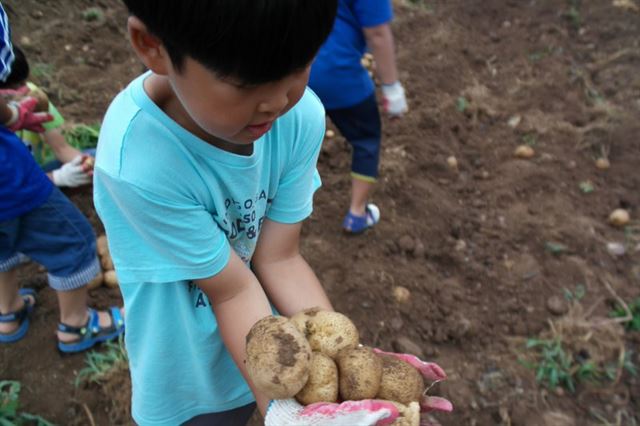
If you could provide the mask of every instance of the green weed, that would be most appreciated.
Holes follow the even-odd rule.
[[[128,367],[128,359],[124,344],[124,338],[121,336],[117,341],[107,342],[102,347],[107,349],[104,351],[92,351],[88,352],[85,358],[86,367],[79,371],[74,384],[77,386],[85,382],[90,383],[100,383],[115,369]]]
[[[582,284],[577,284],[574,290],[571,290],[565,287],[563,290],[564,292],[564,296],[567,301],[580,301],[586,294],[586,289],[584,285]]]
[[[101,9],[96,7],[90,7],[83,12],[83,19],[88,22],[100,21],[103,19],[104,15]]]
[[[4,380],[0,382],[0,426],[19,426],[23,425],[50,426],[54,425],[40,416],[22,412],[19,411],[19,395],[21,388],[20,382],[16,381]]]
[[[461,96],[457,98],[456,103],[456,107],[457,111],[464,113],[468,107],[469,102],[468,102],[466,98],[462,96]]]
[[[536,380],[541,383],[552,389],[562,386],[574,394],[576,388],[576,384],[580,382],[591,381],[596,381],[603,377],[603,371],[595,364],[586,360],[578,360],[564,349],[561,339],[532,339],[527,340],[526,348],[534,353],[535,361],[529,362],[523,362],[525,366],[536,371]]]
[[[626,330],[631,331],[640,331],[640,297],[628,305],[630,311],[632,316],[632,319],[624,324]],[[618,305],[610,312],[610,317],[619,318],[624,318],[627,314],[625,310],[622,306]]]
[[[47,63],[37,62],[32,65],[30,70],[31,76],[37,79],[51,79],[52,75],[53,75],[54,69],[53,65]]]

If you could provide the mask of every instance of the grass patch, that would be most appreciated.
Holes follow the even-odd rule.
[[[629,310],[632,316],[631,320],[623,324],[627,331],[640,331],[640,296],[628,305]],[[627,312],[623,307],[618,304],[614,308],[610,313],[610,317],[615,318],[623,318],[627,316]]]
[[[16,381],[4,380],[0,382],[0,426],[19,426],[23,425],[50,426],[54,425],[40,416],[19,411],[19,395],[21,388],[20,382]]]
[[[86,367],[79,371],[76,377],[75,383],[76,387],[83,383],[95,383],[100,384],[109,377],[112,372],[123,368],[128,369],[128,359],[125,348],[122,335],[117,341],[103,343],[104,351],[91,351],[86,354],[85,361]]]

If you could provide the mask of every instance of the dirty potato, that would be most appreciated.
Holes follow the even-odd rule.
[[[35,98],[38,102],[34,110],[36,112],[49,112],[49,101],[48,97],[44,91],[38,88],[29,91],[27,95],[29,97]]]
[[[104,283],[107,287],[112,288],[118,287],[119,283],[116,273],[114,270],[107,270],[109,271],[105,271],[103,275],[103,279]]]
[[[338,371],[335,362],[329,357],[319,352],[313,352],[311,362],[309,379],[306,384],[296,396],[296,398],[301,404],[306,405],[318,402],[337,402],[338,398]]]
[[[318,308],[312,308],[299,312],[290,319],[295,325],[304,335],[308,340],[312,350],[321,352],[333,358],[341,351],[347,348],[352,348],[358,346],[359,338],[358,330],[348,317],[337,312],[325,311]]]
[[[255,323],[246,338],[246,364],[249,375],[257,388],[271,399],[280,399],[293,397],[302,389],[308,380],[311,361],[311,349],[305,338],[287,318],[276,316],[269,316]]]
[[[381,355],[382,365],[382,373],[380,385],[376,398],[394,401],[404,404],[408,404],[413,401],[419,402],[424,392],[424,382],[422,377],[418,370],[406,362],[391,356],[385,355]]]
[[[416,402],[412,402],[407,405],[401,404],[395,401],[390,401],[397,407],[400,415],[390,426],[420,426],[420,405]]]
[[[107,241],[106,235],[100,235],[96,240],[96,247],[98,255],[102,257],[103,256],[107,254],[109,254],[108,242]]]
[[[382,359],[373,352],[371,348],[365,346],[342,350],[336,358],[339,372],[339,393],[343,400],[358,400],[374,398],[378,394],[382,373]]]
[[[103,270],[107,271],[112,270],[114,270],[114,265],[111,257],[109,253],[107,253],[100,258],[101,265]]]

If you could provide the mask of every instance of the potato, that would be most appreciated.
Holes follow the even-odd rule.
[[[320,352],[333,358],[342,350],[349,348],[357,347],[359,340],[359,336],[356,326],[344,315],[336,312],[324,311],[318,308],[311,308],[298,313],[291,318],[292,323],[302,332],[309,342],[312,350]]]
[[[103,283],[103,281],[104,277],[102,272],[99,272],[92,280],[87,283],[87,288],[90,290],[100,287]]]
[[[609,219],[609,223],[617,227],[621,227],[627,224],[630,220],[630,216],[628,212],[624,209],[616,209],[610,214]]]
[[[600,157],[602,158],[598,158],[595,162],[595,164],[598,169],[604,170],[609,168],[610,167],[610,163],[608,159],[606,158]]]
[[[49,101],[48,97],[44,91],[38,88],[28,92],[27,97],[31,97],[35,98],[38,102],[35,108],[35,112],[49,112]]]
[[[532,158],[535,154],[535,152],[531,146],[527,145],[520,145],[514,150],[514,155],[519,158],[527,159]]]
[[[268,316],[255,323],[246,338],[246,362],[248,373],[256,388],[265,394],[269,399],[280,399],[294,397],[305,385],[309,377],[311,361],[311,349],[305,338],[294,325],[286,318],[278,316]]]
[[[343,350],[339,353],[337,358],[337,362],[339,373],[339,391],[340,395],[343,400],[358,400],[374,398],[377,394],[379,389],[382,373],[382,359],[373,352],[371,348],[365,346]]]
[[[382,373],[379,390],[375,398],[395,401],[404,404],[408,404],[413,401],[420,402],[425,388],[423,379],[419,371],[406,362],[389,355],[380,355],[382,362]]]
[[[116,274],[114,270],[109,270],[104,272],[103,277],[104,275],[104,283],[107,287],[114,288],[118,286],[119,282]]]
[[[412,402],[407,405],[401,404],[395,401],[390,401],[398,408],[400,415],[390,426],[420,426],[420,406],[418,402]]]
[[[99,256],[104,256],[105,254],[109,254],[108,242],[107,241],[106,235],[100,235],[96,240],[96,244],[97,252]]]
[[[318,402],[337,402],[338,398],[338,371],[335,362],[329,357],[319,352],[313,352],[311,361],[309,378],[306,384],[296,396],[296,398],[301,404],[306,405]]]
[[[101,265],[104,271],[114,270],[114,265],[111,257],[109,253],[104,254],[100,259]]]

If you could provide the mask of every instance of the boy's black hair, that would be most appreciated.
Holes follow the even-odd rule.
[[[186,55],[196,60],[220,77],[237,79],[240,84],[253,85],[276,81],[302,69],[309,64],[332,29],[337,7],[337,0],[123,0],[130,12],[144,23],[152,34],[159,38],[167,50],[175,67],[180,70]]]
[[[30,72],[30,68],[24,52],[20,48],[13,44],[14,60],[11,65],[11,72],[4,82],[0,81],[0,88],[6,88],[25,83],[29,76]]]

